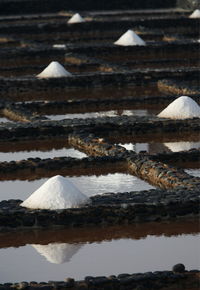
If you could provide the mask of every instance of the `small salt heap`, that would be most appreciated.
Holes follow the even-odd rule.
[[[197,9],[188,17],[191,18],[200,18],[200,10],[198,9]]]
[[[32,245],[39,253],[47,259],[47,261],[52,262],[50,263],[61,264],[70,261],[73,255],[75,255],[83,245],[81,244],[77,244],[59,243],[51,243],[47,245],[33,244]]]
[[[70,181],[63,177],[58,175],[47,180],[43,185],[30,195],[24,202],[20,204],[21,206],[33,209],[46,209],[53,210],[71,208],[76,208],[84,205],[90,201],[88,197],[79,191]]]
[[[66,70],[65,69],[60,63],[56,61],[52,61],[41,73],[36,76],[39,78],[56,78],[63,77],[72,76],[72,74]]]
[[[77,13],[73,15],[68,21],[69,24],[77,23],[81,23],[86,21],[81,17],[82,16],[78,13]]]
[[[200,106],[191,98],[187,96],[181,96],[168,105],[162,112],[158,114],[158,117],[162,118],[179,119],[184,119],[197,117],[200,118]]]
[[[133,31],[131,30],[129,30],[124,34],[115,42],[113,43],[116,45],[129,46],[138,45],[142,46],[146,45],[145,41],[144,41]]]

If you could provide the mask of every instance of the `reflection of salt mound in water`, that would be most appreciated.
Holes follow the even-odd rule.
[[[58,243],[51,243],[47,245],[38,245],[34,244],[32,245],[40,254],[46,258],[49,262],[57,264],[61,264],[67,262],[69,262],[73,255],[75,255],[79,250],[82,246],[82,244],[76,244]]]
[[[142,45],[146,45],[146,44],[136,33],[131,30],[129,30],[124,34],[115,42],[114,43],[114,44],[119,45],[125,46]]]
[[[164,118],[179,119],[184,119],[196,117],[200,117],[200,106],[191,98],[187,96],[181,96],[168,105],[162,112],[158,114],[158,117]]]
[[[81,192],[71,182],[65,178],[58,175],[53,177],[48,180],[28,198],[21,204],[21,206],[34,209],[47,209],[52,210],[70,208],[74,208],[79,207],[89,202],[89,198]]]
[[[200,146],[200,142],[167,142],[169,143],[164,143],[165,147],[166,146],[173,152],[185,151],[189,150],[193,148],[199,148]]]
[[[73,23],[81,23],[86,21],[81,17],[82,16],[78,13],[74,14],[68,21],[68,23],[72,24]]]
[[[65,77],[73,75],[67,71],[60,63],[56,61],[52,61],[41,73],[36,76],[39,78],[52,78]]]
[[[200,10],[198,9],[197,9],[188,17],[191,18],[200,18]]]

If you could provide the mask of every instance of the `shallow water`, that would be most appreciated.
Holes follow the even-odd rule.
[[[172,266],[177,263],[183,263],[187,270],[198,269],[200,265],[200,257],[198,253],[199,245],[199,235],[194,235],[188,234],[168,237],[164,236],[151,236],[147,235],[144,239],[123,238],[93,242],[66,243],[51,243],[48,245],[29,244],[18,248],[4,248],[0,249],[0,260],[4,262],[0,264],[0,271],[1,275],[0,282],[40,281],[59,280],[69,277],[77,279],[82,279],[86,276],[90,275],[95,276],[103,276],[116,275],[122,273],[133,273],[164,270],[171,270]]]
[[[197,169],[185,169],[185,173],[186,172],[191,175],[196,177],[200,177],[200,169],[199,168]]]
[[[11,122],[12,122],[12,121],[4,117],[0,117],[0,123],[3,122],[1,123]]]
[[[200,142],[181,141],[179,142],[167,142],[163,143],[159,142],[139,143],[128,143],[122,144],[120,143],[118,144],[124,147],[128,150],[132,150],[138,153],[141,151],[146,151],[150,154],[160,153],[167,152],[178,152],[186,150],[186,151],[194,148],[198,149],[200,146]]]
[[[68,149],[69,148],[64,148],[60,149],[54,149],[47,151],[34,150],[28,151],[8,152],[0,152],[0,162],[5,161],[13,161],[31,158],[35,158],[38,157],[42,159],[48,158],[61,157],[69,157],[80,158],[87,157],[87,155],[79,151],[72,148]]]
[[[153,114],[147,110],[111,110],[109,111],[103,111],[87,113],[79,113],[71,114],[53,115],[47,115],[45,116],[52,120],[60,120],[68,118],[72,119],[75,118],[80,118],[84,119],[88,118],[107,117],[126,116],[149,116]]]
[[[97,176],[93,175],[93,176],[68,177],[69,180],[73,182],[82,192],[88,196],[90,196],[107,192],[114,192],[112,193],[122,192],[137,191],[146,190],[154,188],[154,187],[134,176],[128,174],[116,173],[112,174]],[[19,180],[11,181],[0,181],[0,185],[1,191],[0,196],[0,200],[17,199],[25,200],[29,196],[37,189],[48,179],[43,178],[42,179],[31,181],[26,180],[24,181]]]

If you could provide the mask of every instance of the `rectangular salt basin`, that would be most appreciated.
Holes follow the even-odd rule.
[[[147,236],[143,239],[124,238],[112,240],[104,240],[100,242],[95,242],[63,243],[52,243],[44,245],[34,244],[30,244],[16,248],[13,247],[0,249],[0,260],[4,262],[0,264],[0,272],[1,274],[0,283],[28,281],[46,282],[50,280],[61,281],[68,277],[74,278],[80,280],[87,276],[102,276],[117,275],[123,273],[129,273],[129,274],[141,272],[171,270],[173,265],[180,263],[184,263],[186,270],[199,269],[200,264],[199,245],[200,235],[185,234],[181,235],[168,237],[164,236]]]
[[[137,191],[146,190],[154,188],[154,187],[150,185],[146,182],[132,175],[119,173],[114,173],[116,174],[112,174],[96,176],[95,175],[91,176],[67,177],[76,187],[78,187],[81,192],[88,196],[105,193],[112,192],[112,193],[123,192]],[[0,200],[17,199],[25,200],[27,198],[45,182],[47,178],[31,181],[26,180],[22,181],[21,180],[9,181],[1,181],[0,184],[1,191],[0,196]]]
[[[88,156],[86,154],[72,148],[68,149],[69,148],[63,148],[61,149],[54,149],[45,151],[35,150],[27,151],[7,152],[0,152],[0,162],[5,161],[14,161],[31,158],[37,158],[37,157],[42,159],[58,157],[64,157],[83,158]]]
[[[144,143],[127,143],[123,144],[119,143],[119,144],[128,150],[132,150],[138,153],[141,151],[146,151],[150,154],[160,153],[167,152],[175,152],[186,151],[191,149],[194,148],[198,149],[200,146],[200,142],[193,142],[185,141],[182,141],[178,142],[170,142],[160,143],[156,142]]]
[[[70,119],[77,118],[85,119],[88,118],[107,117],[126,116],[148,116],[152,115],[152,112],[147,110],[141,110],[137,109],[139,110],[117,110],[103,111],[87,113],[78,113],[70,114],[54,115],[46,115],[46,117],[52,120],[60,120],[68,118]]]

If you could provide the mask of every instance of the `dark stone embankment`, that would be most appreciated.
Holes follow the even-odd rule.
[[[22,201],[18,200],[10,200],[0,202],[0,231],[11,229],[34,228],[50,227],[54,226],[75,227],[105,225],[113,225],[140,222],[156,222],[164,220],[175,220],[181,217],[185,217],[198,216],[199,212],[199,189],[194,189],[190,190],[185,188],[180,187],[175,190],[169,190],[155,189],[147,191],[124,193],[110,193],[91,197],[92,204],[78,209],[69,209],[53,211],[45,210],[31,210],[19,206]]]
[[[51,281],[38,283],[33,281],[29,283],[24,281],[19,283],[10,283],[0,284],[0,290],[20,289],[35,290],[42,290],[69,289],[73,290],[78,289],[89,289],[93,290],[95,289],[126,290],[133,289],[137,290],[144,289],[149,289],[153,290],[158,289],[162,290],[169,289],[167,290],[182,289],[188,289],[199,290],[199,271],[197,270],[186,271],[184,265],[179,263],[173,266],[173,271],[161,271],[131,274],[124,273],[117,276],[112,275],[108,277],[104,276],[92,277],[94,276],[86,276],[84,280],[76,281],[72,278],[67,278],[63,281]]]

